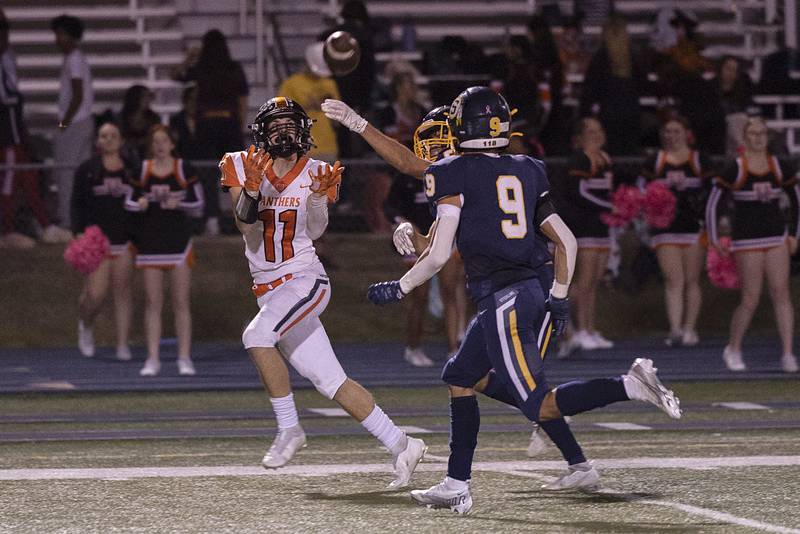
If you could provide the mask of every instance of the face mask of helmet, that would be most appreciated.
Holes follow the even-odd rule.
[[[296,153],[302,152],[303,148],[299,138],[300,129],[297,124],[293,121],[285,119],[277,119],[267,126],[264,146],[272,158],[287,158]]]
[[[417,156],[428,161],[436,161],[447,156],[452,148],[452,140],[449,134],[449,128],[445,122],[441,121],[431,121],[422,124],[415,132],[414,137],[414,151]]]

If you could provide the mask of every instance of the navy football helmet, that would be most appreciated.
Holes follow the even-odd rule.
[[[505,147],[509,144],[511,111],[504,97],[487,87],[481,86],[475,86],[465,90],[453,101],[448,114],[448,123],[450,127],[450,132],[456,142],[459,151],[492,149]]]
[[[447,121],[447,114],[448,110],[447,106],[440,106],[433,109],[423,118],[421,123],[414,132],[413,141],[415,154],[420,158],[433,162],[447,156],[449,151],[452,147],[452,139]]]
[[[313,122],[301,105],[294,101],[285,97],[279,96],[271,99],[261,106],[253,123],[248,126],[253,133],[254,139],[257,146],[264,149],[273,157],[287,158],[296,153],[301,156],[308,152],[314,145],[311,135],[311,129]]]

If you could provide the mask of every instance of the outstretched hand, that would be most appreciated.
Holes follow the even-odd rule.
[[[332,167],[326,164],[318,166],[316,175],[311,168],[309,171],[309,175],[312,181],[310,188],[313,193],[322,196],[327,195],[334,203],[338,198],[338,189],[341,183],[342,175],[345,167],[341,166],[340,162],[336,161]]]
[[[245,176],[244,188],[252,196],[257,196],[263,179],[267,172],[272,168],[273,162],[268,153],[263,148],[256,150],[255,146],[251,144],[246,155],[243,159],[243,165]]]
[[[367,121],[345,103],[339,100],[331,99],[326,99],[321,105],[321,109],[327,118],[336,121],[340,123],[352,131],[360,134],[366,129]]]

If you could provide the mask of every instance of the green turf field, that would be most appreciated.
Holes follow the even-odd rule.
[[[483,416],[472,486],[475,507],[469,517],[418,507],[409,499],[408,490],[389,491],[384,487],[391,480],[390,457],[348,417],[325,416],[309,410],[335,406],[310,390],[295,393],[310,443],[287,468],[265,472],[258,463],[268,445],[275,421],[262,415],[270,408],[265,395],[255,392],[84,394],[44,394],[0,397],[0,532],[643,532],[800,532],[800,380],[774,382],[672,383],[685,408],[685,418],[675,423],[648,405],[626,403],[573,418],[572,423],[587,455],[598,463],[605,487],[598,493],[550,493],[539,488],[561,469],[560,455],[551,444],[543,455],[530,459],[525,456],[530,431],[521,416],[495,402],[481,398]],[[384,388],[373,391],[377,400],[399,425],[411,426],[429,445],[428,457],[415,474],[411,489],[437,484],[447,468],[447,397],[443,388]],[[187,430],[183,438],[55,439],[59,432],[171,432]],[[652,430],[609,430],[601,424],[635,424]],[[731,409],[718,403],[750,402],[761,409]],[[45,436],[37,441],[9,442],[7,438],[27,434]],[[222,433],[217,437],[196,437],[212,430]],[[244,431],[238,439],[224,435]]]

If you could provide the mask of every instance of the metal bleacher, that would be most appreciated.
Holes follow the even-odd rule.
[[[96,112],[120,109],[124,90],[138,82],[151,88],[157,94],[153,109],[165,116],[179,109],[181,85],[169,79],[170,70],[182,61],[187,48],[198,44],[204,32],[215,27],[226,33],[234,58],[242,62],[251,84],[251,106],[253,110],[273,92],[283,77],[302,66],[304,47],[329,25],[338,8],[335,0],[92,0],[3,0],[3,8],[11,24],[11,43],[18,60],[21,88],[26,97],[26,114],[30,130],[47,135],[54,127],[59,73],[62,59],[55,47],[49,25],[50,18],[66,12],[84,19],[87,28],[82,45],[93,71]],[[405,60],[421,67],[424,52],[446,35],[461,35],[490,52],[498,50],[508,35],[524,34],[527,18],[536,10],[535,0],[366,0],[370,15],[386,24],[394,45],[391,50],[378,53],[379,72],[388,61]],[[714,59],[730,53],[747,61],[755,78],[759,77],[762,58],[777,49],[776,35],[781,28],[775,22],[775,0],[705,0],[701,2],[666,0],[616,0],[615,7],[629,19],[629,29],[635,39],[647,39],[655,13],[663,7],[689,6],[702,22],[698,29],[708,43],[704,54]],[[800,123],[776,114],[772,126],[786,130],[794,142],[794,130],[800,130]],[[413,50],[402,49],[403,28],[410,23],[415,28],[416,44]],[[572,0],[559,0],[562,13],[571,13]],[[586,34],[599,35],[600,27],[586,27]]]

